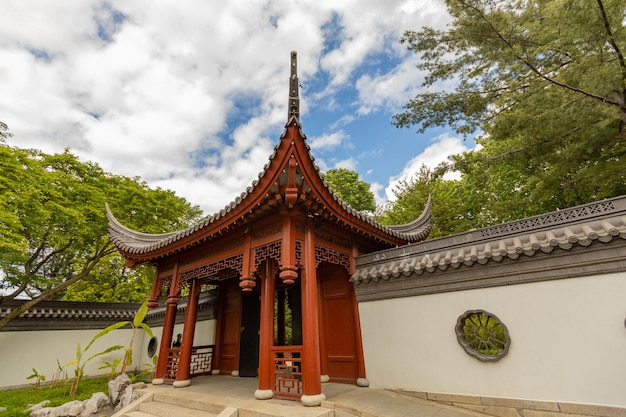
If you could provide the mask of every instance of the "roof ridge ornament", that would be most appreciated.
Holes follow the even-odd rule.
[[[299,82],[297,72],[297,52],[292,50],[291,55],[291,65],[289,83],[289,90],[288,113],[287,125],[291,124],[292,120],[295,120],[296,124],[300,125],[299,117],[300,115]]]

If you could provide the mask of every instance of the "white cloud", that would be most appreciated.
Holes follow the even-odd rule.
[[[424,165],[431,169],[446,161],[449,156],[454,154],[458,154],[469,150],[461,137],[450,136],[447,132],[432,139],[431,143],[423,152],[412,159],[406,164],[400,174],[389,179],[389,184],[385,189],[385,195],[389,201],[393,201],[395,198],[393,191],[398,185],[402,181],[410,180],[419,172],[421,167]]]
[[[417,60],[417,56],[410,56],[390,72],[373,76],[368,74],[363,75],[357,80],[356,85],[359,96],[359,107],[357,112],[362,115],[383,109],[394,112],[416,95],[420,88],[423,81],[423,74],[416,75],[418,72],[415,67]]]
[[[381,206],[385,204],[387,202],[387,198],[384,197],[384,193],[385,187],[381,184],[377,182],[374,182],[370,184],[370,190],[373,194],[375,199],[375,202],[377,206]]]
[[[289,52],[297,49],[300,81],[306,86],[326,74],[329,86],[309,93],[302,99],[301,110],[304,115],[311,106],[334,102],[336,89],[348,80],[356,81],[355,70],[374,54],[384,53],[403,58],[408,56],[397,40],[405,29],[417,29],[423,23],[440,25],[447,20],[443,5],[436,0],[344,1],[327,0],[223,1],[156,2],[145,0],[85,0],[78,2],[59,2],[40,0],[11,0],[2,7],[3,23],[0,27],[0,119],[10,126],[13,146],[41,148],[44,152],[58,152],[68,147],[83,160],[93,160],[112,173],[143,177],[150,185],[170,188],[210,214],[220,209],[248,186],[267,161],[285,120]],[[374,111],[413,91],[415,81],[410,69],[415,63],[408,59],[391,72],[361,76],[357,84],[360,93],[357,107],[361,113]],[[354,115],[341,115],[330,133],[308,140],[313,149],[327,150],[350,145],[350,134],[342,127],[354,121]],[[354,159],[341,157],[329,159],[333,166],[356,167]],[[329,39],[328,25],[338,23]]]
[[[315,137],[308,139],[309,146],[314,150],[327,149],[331,150],[345,143],[349,140],[349,136],[342,130],[340,130],[335,132]]]
[[[357,161],[353,158],[343,159],[345,160],[336,161],[334,164],[334,168],[339,169],[337,168],[342,168],[351,170],[355,171],[357,166]]]

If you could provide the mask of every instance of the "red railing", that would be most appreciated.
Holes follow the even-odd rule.
[[[303,394],[302,385],[302,346],[273,346],[271,349],[274,365],[274,385],[273,390],[274,394],[274,398],[295,400],[300,398]]]
[[[194,377],[204,375],[209,375],[211,372],[212,357],[214,348],[214,345],[204,345],[200,346],[195,346],[192,348],[190,368],[190,377]],[[168,351],[168,364],[166,370],[165,380],[167,383],[171,383],[176,380],[176,376],[178,369],[178,364],[180,356],[180,348],[170,348]]]

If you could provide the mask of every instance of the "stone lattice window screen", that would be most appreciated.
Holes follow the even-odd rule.
[[[469,355],[481,361],[488,362],[498,361],[508,353],[511,342],[507,327],[502,323],[498,317],[493,314],[483,310],[469,310],[459,317],[455,329],[458,342]]]

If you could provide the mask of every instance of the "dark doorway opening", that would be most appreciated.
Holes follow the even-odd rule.
[[[258,373],[259,357],[259,341],[260,319],[260,293],[256,291],[255,292],[242,294],[242,308],[241,331],[240,347],[239,376],[244,377],[257,377]]]

